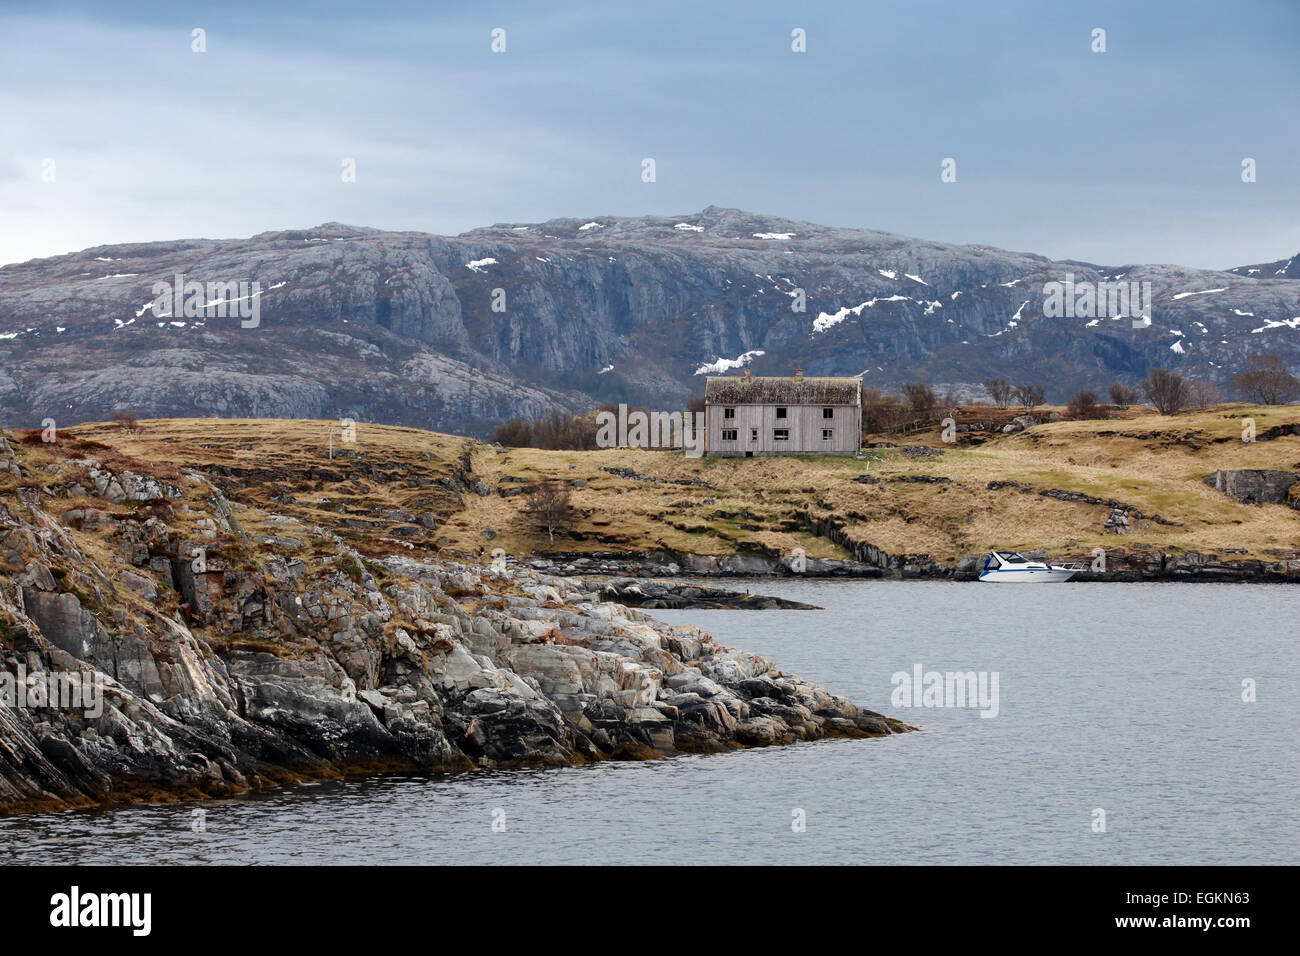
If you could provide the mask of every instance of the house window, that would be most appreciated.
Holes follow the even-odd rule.
[[[735,408],[728,407],[723,409],[723,415],[724,419],[735,419]]]
[[[782,428],[773,430],[773,441],[789,441],[789,429]]]
[[[823,407],[822,411],[823,419],[834,419],[834,407]]]
[[[724,441],[737,441],[737,429],[723,429],[721,433],[721,439]]]
[[[776,407],[776,419],[786,419],[788,416],[788,409],[785,407]]]
[[[833,429],[822,429],[822,437],[823,441],[829,441],[833,440]]]
[[[750,428],[750,442],[757,442],[759,438],[759,428]]]

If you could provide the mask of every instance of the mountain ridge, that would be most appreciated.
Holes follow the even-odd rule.
[[[953,244],[711,206],[683,216],[556,218],[539,223],[498,223],[451,236],[332,223],[232,239],[185,239],[111,245],[0,267],[0,413],[10,423],[102,420],[121,407],[146,416],[347,417],[482,435],[498,422],[620,400],[674,409],[701,392],[700,374],[750,366],[756,374],[832,374],[861,376],[865,386],[887,388],[919,378],[974,396],[990,375],[1043,383],[1058,402],[1076,389],[1138,379],[1162,364],[1225,387],[1247,355],[1267,350],[1300,367],[1300,271],[1292,260],[1213,271],[1168,265],[1106,266],[972,244]],[[153,284],[179,273],[198,281],[258,281],[260,325],[244,330],[232,319],[149,315]],[[1155,306],[1150,329],[1119,319],[1065,320],[1045,316],[1043,289],[1071,274],[1078,283],[1150,282]],[[806,309],[794,310],[801,289]]]

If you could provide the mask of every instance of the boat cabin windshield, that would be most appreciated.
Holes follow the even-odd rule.
[[[1029,563],[1026,558],[1018,553],[1012,552],[997,552],[998,556],[1005,562],[1010,564]]]

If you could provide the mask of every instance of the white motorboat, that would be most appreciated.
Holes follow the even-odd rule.
[[[1050,565],[1042,562],[1032,561],[1016,552],[1004,551],[992,551],[986,557],[978,580],[987,582],[1044,583],[1063,582],[1068,580],[1082,569],[1075,566]]]

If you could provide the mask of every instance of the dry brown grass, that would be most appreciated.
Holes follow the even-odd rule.
[[[909,441],[946,448],[944,456],[914,460],[894,452],[872,450],[866,462],[833,458],[689,459],[677,454],[644,451],[554,452],[520,449],[501,456],[486,448],[475,454],[475,470],[502,475],[586,478],[590,485],[574,491],[574,506],[592,512],[577,523],[573,551],[662,545],[700,553],[730,553],[738,547],[785,551],[802,546],[812,556],[844,556],[839,548],[790,527],[789,515],[804,507],[847,515],[850,534],[890,553],[928,553],[943,561],[995,546],[1087,554],[1093,547],[1126,548],[1144,544],[1167,550],[1219,551],[1242,547],[1255,556],[1300,548],[1300,513],[1281,505],[1244,506],[1202,484],[1203,476],[1219,468],[1300,469],[1300,438],[1293,436],[1251,443],[1241,442],[1243,416],[1254,417],[1257,432],[1300,421],[1300,409],[1234,405],[1167,418],[1135,407],[1116,420],[1053,423],[961,450],[942,445],[937,434],[913,436]],[[539,536],[522,526],[516,500],[494,497],[471,505],[451,522],[467,545],[484,526],[502,533],[494,543],[514,552],[544,548]],[[1057,488],[1121,502],[1175,524],[1141,521],[1130,536],[1103,534],[1108,507],[1060,501],[1012,489],[988,490],[990,481],[1015,481],[1036,491]],[[599,471],[602,465],[625,467],[664,478],[704,478],[719,490],[631,482]],[[903,475],[933,475],[951,479],[947,484],[890,483],[887,479]],[[848,480],[865,472],[884,481],[868,486]],[[667,506],[684,500],[696,506],[678,511]],[[745,510],[758,519],[723,517]]]
[[[86,443],[82,454],[183,471],[197,469],[229,493],[247,533],[303,537],[314,554],[310,528],[323,526],[368,555],[435,550],[480,555],[498,546],[515,555],[549,551],[546,536],[524,512],[525,496],[500,497],[502,478],[586,480],[571,496],[577,519],[556,541],[555,551],[637,551],[659,547],[718,556],[745,549],[787,553],[799,546],[813,557],[844,557],[842,548],[808,533],[794,518],[801,509],[841,514],[853,536],[892,553],[927,553],[943,561],[991,547],[1044,548],[1055,555],[1085,554],[1095,546],[1213,552],[1242,547],[1256,557],[1300,547],[1300,513],[1281,505],[1241,505],[1202,484],[1203,476],[1219,468],[1300,469],[1300,436],[1244,444],[1241,440],[1242,416],[1254,417],[1257,432],[1300,421],[1300,408],[1232,405],[1169,418],[1133,408],[1117,421],[1057,422],[962,449],[942,445],[936,434],[909,436],[907,442],[945,447],[945,455],[913,460],[893,451],[871,450],[867,461],[837,458],[689,459],[679,453],[618,449],[584,452],[498,449],[467,439],[406,428],[358,424],[356,444],[343,445],[331,422],[206,419],[149,421],[130,436],[111,423],[72,428],[67,451],[29,444],[22,451],[40,461],[69,456],[78,441]],[[990,481],[1016,481],[1034,491],[1057,488],[1120,501],[1175,524],[1142,522],[1126,538],[1103,534],[1106,506],[1063,502],[1010,488],[989,490]],[[453,492],[440,482],[453,478],[466,454],[476,477],[494,489],[488,497]],[[715,488],[651,483],[612,476],[601,467],[629,468],[664,479],[704,479]],[[889,482],[903,474],[948,477],[944,485]],[[384,513],[434,514],[434,531]],[[327,458],[328,428],[334,428],[336,459]],[[186,481],[186,495],[201,504],[203,493]],[[861,485],[850,479],[865,473],[883,480]],[[299,526],[278,524],[274,515],[297,519]],[[348,520],[374,523],[351,527]]]

